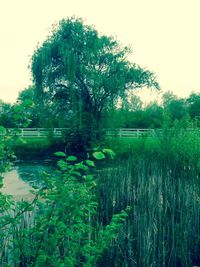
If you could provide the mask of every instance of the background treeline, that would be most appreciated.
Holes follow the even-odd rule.
[[[187,98],[180,98],[175,95],[170,91],[163,94],[161,101],[153,101],[146,105],[145,106],[139,96],[135,95],[130,96],[127,98],[122,100],[121,108],[114,108],[113,112],[107,113],[111,116],[106,115],[105,118],[107,117],[107,121],[106,128],[113,124],[117,128],[162,128],[164,122],[167,115],[170,122],[169,126],[173,125],[175,121],[182,121],[187,120],[196,121],[197,125],[199,120],[200,112],[200,93],[193,93]]]
[[[180,98],[169,91],[162,95],[161,101],[153,101],[146,105],[143,102],[139,96],[134,94],[129,94],[118,101],[115,106],[108,107],[102,114],[102,128],[161,128],[166,114],[170,119],[171,125],[173,125],[174,121],[182,121],[187,120],[195,121],[197,125],[199,124],[200,114],[200,93],[191,93],[189,97],[185,98]],[[2,101],[0,103],[0,125],[1,125],[7,128],[11,127],[15,127],[16,111],[23,109],[23,116],[30,118],[27,126],[32,127],[50,128],[57,127],[72,127],[74,118],[73,112],[65,105],[55,101],[52,105],[43,105],[45,106],[38,105],[37,100],[35,97],[35,91],[34,87],[30,87],[20,92],[16,103],[12,104],[6,103]],[[21,116],[22,114],[16,116]]]

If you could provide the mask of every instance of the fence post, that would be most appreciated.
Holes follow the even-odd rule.
[[[119,136],[122,137],[122,129],[120,128],[119,132]]]
[[[22,127],[21,132],[21,137],[24,137],[24,129]]]

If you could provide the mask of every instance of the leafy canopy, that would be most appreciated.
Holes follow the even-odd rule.
[[[131,50],[127,47],[122,47],[114,38],[99,34],[92,26],[85,25],[82,19],[70,18],[61,20],[59,24],[53,27],[52,33],[42,45],[36,49],[32,58],[32,73],[38,95],[45,105],[50,105],[57,100],[61,101],[65,100],[64,105],[68,105],[70,110],[78,106],[73,104],[78,104],[82,111],[95,114],[96,119],[106,107],[114,102],[119,96],[123,96],[126,89],[133,89],[143,87],[159,87],[154,74],[150,71],[146,70],[135,64],[130,63],[127,58]]]

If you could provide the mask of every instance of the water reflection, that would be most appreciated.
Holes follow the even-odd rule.
[[[10,171],[5,173],[4,176],[4,185],[1,191],[2,191],[2,193],[14,196],[18,195],[19,196],[24,196],[28,194],[32,187],[31,187],[29,183],[25,182],[21,179],[17,170],[18,169],[14,169]]]
[[[5,194],[11,195],[13,196],[17,196],[21,198],[28,197],[26,196],[30,195],[30,190],[32,189],[32,185],[37,184],[37,186],[40,182],[40,178],[43,172],[47,172],[51,170],[52,170],[52,168],[51,163],[32,162],[30,163],[18,163],[15,167],[14,165],[13,169],[7,172],[3,175],[4,177],[4,185],[2,189],[0,190]]]

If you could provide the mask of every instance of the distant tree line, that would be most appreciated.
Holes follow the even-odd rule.
[[[189,97],[185,98],[181,98],[168,91],[162,95],[162,99],[160,102],[154,101],[145,106],[139,96],[132,94],[121,99],[120,104],[111,107],[107,107],[102,114],[102,127],[107,128],[161,128],[163,123],[164,116],[168,116],[172,125],[176,121],[186,120],[195,121],[199,127],[200,121],[200,93],[191,93]],[[60,106],[56,109],[45,105],[42,110],[38,110],[37,100],[35,98],[35,91],[34,87],[30,87],[20,92],[16,103],[11,104],[0,101],[0,125],[9,128],[16,127],[16,116],[21,116],[14,111],[20,109],[20,106],[28,106],[25,110],[23,109],[24,114],[22,115],[29,117],[29,122],[28,127],[36,127],[47,128],[56,127],[67,128],[71,126],[73,116],[72,111],[65,109],[65,106]],[[42,120],[39,112],[43,112]]]
[[[182,121],[186,120],[195,122],[196,125],[199,126],[200,120],[200,93],[191,93],[189,97],[185,98],[181,98],[168,91],[163,94],[160,102],[154,101],[145,106],[142,101],[137,95],[133,95],[126,98],[122,99],[122,103],[120,107],[115,109],[111,112],[105,115],[105,120],[106,124],[105,127],[109,127],[109,125],[114,125],[114,127],[119,128],[162,128],[164,120],[167,116],[172,127],[175,121]]]

